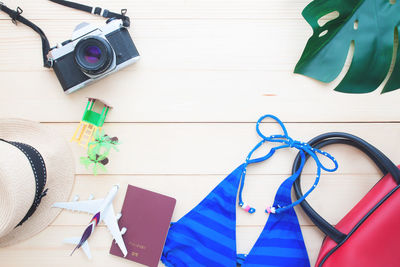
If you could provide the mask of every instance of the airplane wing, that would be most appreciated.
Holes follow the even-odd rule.
[[[103,199],[98,199],[94,200],[81,201],[65,202],[58,202],[53,204],[52,207],[62,208],[65,209],[74,211],[78,211],[87,212],[93,214],[98,211],[98,210],[103,202]]]
[[[127,250],[121,234],[121,230],[119,228],[112,204],[111,204],[107,210],[103,217],[103,222],[105,223],[113,237],[116,242],[121,250],[125,258],[127,255]]]
[[[83,243],[82,248],[84,252],[90,260],[92,258],[88,242],[87,241]]]
[[[91,259],[92,257],[89,246],[87,241],[83,243],[82,247],[81,247],[88,258]],[[81,237],[71,237],[73,238],[68,238],[64,239],[64,242],[67,243],[77,245],[80,241]]]

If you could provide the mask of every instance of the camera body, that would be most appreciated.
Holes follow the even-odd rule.
[[[104,26],[100,28],[94,25],[86,23],[82,23],[77,26],[74,31],[71,39],[59,44],[49,52],[49,59],[52,63],[53,68],[60,83],[65,93],[68,94],[80,89],[85,86],[121,69],[136,62],[140,56],[132,40],[127,28],[120,19],[113,18],[108,20]]]

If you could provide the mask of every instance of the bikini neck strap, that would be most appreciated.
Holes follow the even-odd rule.
[[[285,148],[294,148],[300,151],[302,155],[309,154],[316,164],[316,177],[314,183],[308,191],[298,200],[284,207],[272,207],[266,210],[269,213],[278,213],[294,207],[300,203],[314,190],[318,183],[321,175],[321,170],[324,170],[328,172],[333,172],[337,170],[338,164],[335,158],[328,153],[312,147],[308,143],[295,140],[289,136],[286,128],[280,119],[273,115],[268,114],[263,116],[257,121],[256,128],[257,134],[262,138],[249,153],[243,166],[239,189],[239,206],[246,211],[253,214],[256,210],[254,208],[243,202],[242,194],[248,165],[265,161],[274,155],[275,151]],[[267,136],[262,133],[260,129],[260,125],[267,117],[277,122],[282,130],[283,134],[273,135]],[[256,158],[252,158],[254,152],[267,143],[276,143],[277,146],[272,147],[266,155]],[[318,154],[327,158],[334,164],[334,168],[329,168],[322,164],[318,157]],[[291,177],[295,176],[296,180],[305,164],[305,160],[302,161],[298,172],[294,173]]]

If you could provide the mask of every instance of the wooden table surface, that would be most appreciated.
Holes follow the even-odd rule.
[[[82,3],[103,7],[116,11],[126,7],[132,21],[131,34],[141,55],[140,62],[72,95],[64,95],[53,72],[42,67],[41,42],[36,34],[20,22],[16,28],[5,14],[0,13],[0,78],[1,84],[0,113],[1,117],[20,117],[39,121],[53,128],[69,140],[78,124],[86,104],[86,96],[104,99],[115,107],[108,115],[104,129],[108,134],[118,136],[121,141],[120,152],[112,154],[106,175],[93,176],[77,160],[86,152],[75,144],[70,143],[76,160],[76,178],[71,198],[78,193],[84,200],[91,192],[96,197],[103,197],[114,184],[119,183],[122,187],[114,202],[115,210],[121,209],[127,183],[177,198],[173,222],[184,215],[230,172],[243,162],[248,152],[259,140],[255,130],[255,122],[261,115],[269,113],[280,117],[286,124],[290,135],[296,139],[305,141],[319,134],[330,131],[342,131],[355,134],[374,144],[396,163],[400,163],[400,115],[399,110],[400,90],[383,95],[377,91],[364,95],[351,95],[333,92],[336,81],[329,85],[292,73],[295,65],[312,30],[300,15],[308,0],[133,0],[127,1],[81,0]],[[70,258],[71,246],[61,243],[64,237],[80,235],[90,219],[89,215],[64,211],[49,227],[31,239],[11,247],[0,249],[0,266],[139,266],[129,261],[109,255],[111,237],[104,225],[100,225],[89,241],[94,259],[89,261],[80,250]],[[323,174],[319,187],[308,199],[321,214],[334,224],[372,187],[381,175],[368,159],[353,148],[337,146],[327,149],[339,160],[340,168],[336,174]],[[237,209],[237,249],[239,253],[248,253],[268,218],[263,209],[272,203],[275,192],[281,182],[289,175],[296,152],[292,149],[280,152],[267,163],[250,168],[244,192],[245,199],[259,210],[252,216]],[[68,39],[75,26],[83,21],[103,25],[104,19],[44,1],[6,0],[6,4],[11,8],[22,7],[24,16],[32,20],[44,30],[52,44]],[[300,220],[311,263],[315,262],[323,236],[300,209],[296,209]],[[305,170],[305,187],[313,182],[314,166],[310,164]],[[267,123],[263,125],[266,133],[275,133],[279,130],[275,124]]]

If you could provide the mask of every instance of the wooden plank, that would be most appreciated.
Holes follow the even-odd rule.
[[[300,18],[302,9],[307,5],[309,1],[302,0],[288,1],[290,0],[276,1],[248,0],[244,2],[239,0],[218,0],[214,1],[210,0],[197,1],[193,0],[173,0],[169,1],[155,0],[145,1],[135,0],[131,1],[115,0],[111,2],[106,0],[86,0],[80,2],[92,6],[99,6],[117,12],[123,8],[127,8],[129,16],[133,18],[162,18],[166,19],[175,18],[223,18],[228,19],[233,18],[256,19],[272,18],[279,19],[287,19]],[[11,9],[19,5],[24,9],[24,15],[29,18],[40,19],[61,19],[65,20],[74,19],[83,19],[81,20],[93,19],[93,16],[49,2],[38,5],[34,1],[20,0],[8,0],[6,3]],[[1,14],[0,18],[4,19],[7,17]]]
[[[119,175],[95,177],[78,175],[76,179],[74,188],[69,200],[72,200],[78,194],[81,200],[86,200],[90,193],[97,198],[101,198],[105,196],[114,184],[120,184],[120,189],[114,201],[115,212],[119,212],[122,206],[127,186],[129,184],[166,195],[176,198],[177,202],[172,221],[177,221],[194,207],[218,184],[222,181],[224,177],[213,175],[183,175],[179,176],[173,175],[166,176],[162,175]],[[373,187],[380,177],[379,175],[325,175],[316,190],[310,195],[308,199],[312,206],[328,221],[335,224]],[[248,175],[243,192],[243,199],[255,208],[256,212],[251,215],[238,208],[237,213],[237,224],[241,226],[263,226],[268,218],[264,211],[266,207],[272,205],[276,191],[285,178],[280,175]],[[79,225],[83,227],[88,224],[91,216],[85,213],[63,211],[52,224],[58,226]],[[300,208],[296,209],[301,225],[308,226],[313,224]],[[314,180],[314,176],[306,175],[302,177],[304,191],[309,188]]]
[[[115,266],[143,266],[114,256],[108,254],[111,242],[111,236],[104,226],[99,226],[89,241],[93,259],[89,261],[81,251],[77,251],[73,256],[69,256],[73,248],[71,245],[61,243],[65,237],[81,235],[81,227],[65,226],[51,226],[36,236],[26,241],[11,247],[0,249],[0,257],[4,266],[27,266],[33,263],[40,263],[40,265],[46,267],[54,266],[55,261],[59,267],[82,266],[98,266],[102,267]],[[237,232],[237,249],[238,253],[248,253],[263,228],[258,226],[256,227],[238,227]],[[323,238],[322,234],[315,227],[305,226],[302,230],[309,253],[310,260],[312,265],[315,263],[319,248]],[[160,262],[159,266],[163,266]]]
[[[400,95],[400,91],[379,96],[379,90],[373,93],[364,95],[351,95],[334,92],[332,89],[340,79],[329,85],[323,84],[303,76],[291,73],[307,39],[306,26],[293,20],[281,21],[167,20],[140,20],[132,32],[143,57],[138,63],[91,86],[69,96],[63,94],[55,74],[42,67],[39,38],[27,27],[11,31],[9,24],[0,24],[0,35],[5,37],[0,44],[0,57],[3,63],[0,67],[0,78],[4,87],[10,88],[0,101],[0,113],[4,116],[19,116],[47,122],[62,121],[77,121],[81,116],[81,110],[84,103],[84,97],[89,96],[105,99],[117,108],[110,115],[107,121],[122,122],[143,122],[244,121],[252,121],[261,112],[278,114],[283,120],[295,122],[302,121],[400,121],[397,105]],[[51,40],[61,41],[66,39],[73,26],[72,22],[62,21],[57,25],[51,25],[47,31]],[[33,90],[26,82],[39,85]],[[18,58],[11,52],[18,49]],[[270,41],[270,36],[274,36],[274,42]],[[61,112],[47,112],[54,109]],[[46,95],[46,101],[41,100]]]
[[[118,136],[121,142],[118,152],[111,152],[109,165],[107,165],[108,174],[213,174],[226,175],[244,161],[247,154],[260,140],[255,131],[255,123],[224,123],[220,124],[212,123],[136,123],[132,124],[118,123],[107,123],[102,129],[111,136]],[[361,137],[377,147],[396,163],[400,162],[399,140],[400,123],[311,123],[287,123],[287,128],[290,136],[296,140],[307,141],[321,133],[340,131],[351,133]],[[326,150],[336,157],[340,165],[339,173],[344,174],[373,174],[378,173],[376,167],[362,153],[351,147],[340,145],[326,148]],[[249,174],[279,174],[288,175],[297,152],[295,149],[288,149],[277,152],[267,163],[249,167]],[[71,138],[78,123],[54,123],[48,125],[61,134],[67,141]],[[91,174],[79,162],[79,158],[85,155],[86,151],[74,143],[70,143],[71,149],[73,150],[78,174]],[[264,123],[261,130],[267,135],[280,133],[281,131],[275,123]],[[315,173],[315,166],[310,164],[304,171],[310,174]],[[254,154],[259,156],[265,154],[270,147],[266,147],[262,152]]]
[[[236,122],[251,122],[256,120],[260,114],[269,113],[278,115],[282,120],[294,122],[299,121],[327,122],[342,121],[353,122],[400,121],[397,105],[400,91],[379,96],[374,94],[360,95],[349,95],[339,94],[323,86],[316,86],[315,82],[302,76],[277,72],[182,72],[149,72],[133,75],[128,72],[117,73],[95,85],[68,96],[64,95],[54,73],[45,72],[0,72],[0,80],[4,82],[3,89],[8,92],[0,100],[0,114],[5,117],[20,117],[47,122],[77,122],[81,118],[87,95],[108,100],[115,108],[108,116],[107,121],[112,122]],[[39,84],[34,88],[28,84]]]
[[[244,71],[255,70],[293,70],[311,31],[307,26],[294,20],[283,21],[275,20],[262,21],[256,20],[219,20],[215,19],[203,20],[173,20],[137,20],[130,32],[137,47],[142,56],[141,60],[130,71],[137,69],[146,70],[230,70],[240,70]],[[41,60],[41,44],[39,36],[27,26],[21,25],[17,27],[10,23],[0,23],[0,33],[3,37],[0,48],[0,54],[3,63],[0,70],[13,71],[44,70]],[[68,21],[64,20],[51,22],[40,20],[34,22],[43,28],[52,46],[69,39],[76,25],[81,24],[80,20]],[[10,50],[18,50],[18,54],[10,53]],[[96,25],[103,26],[104,22],[98,21]],[[269,37],[274,35],[274,41]]]

